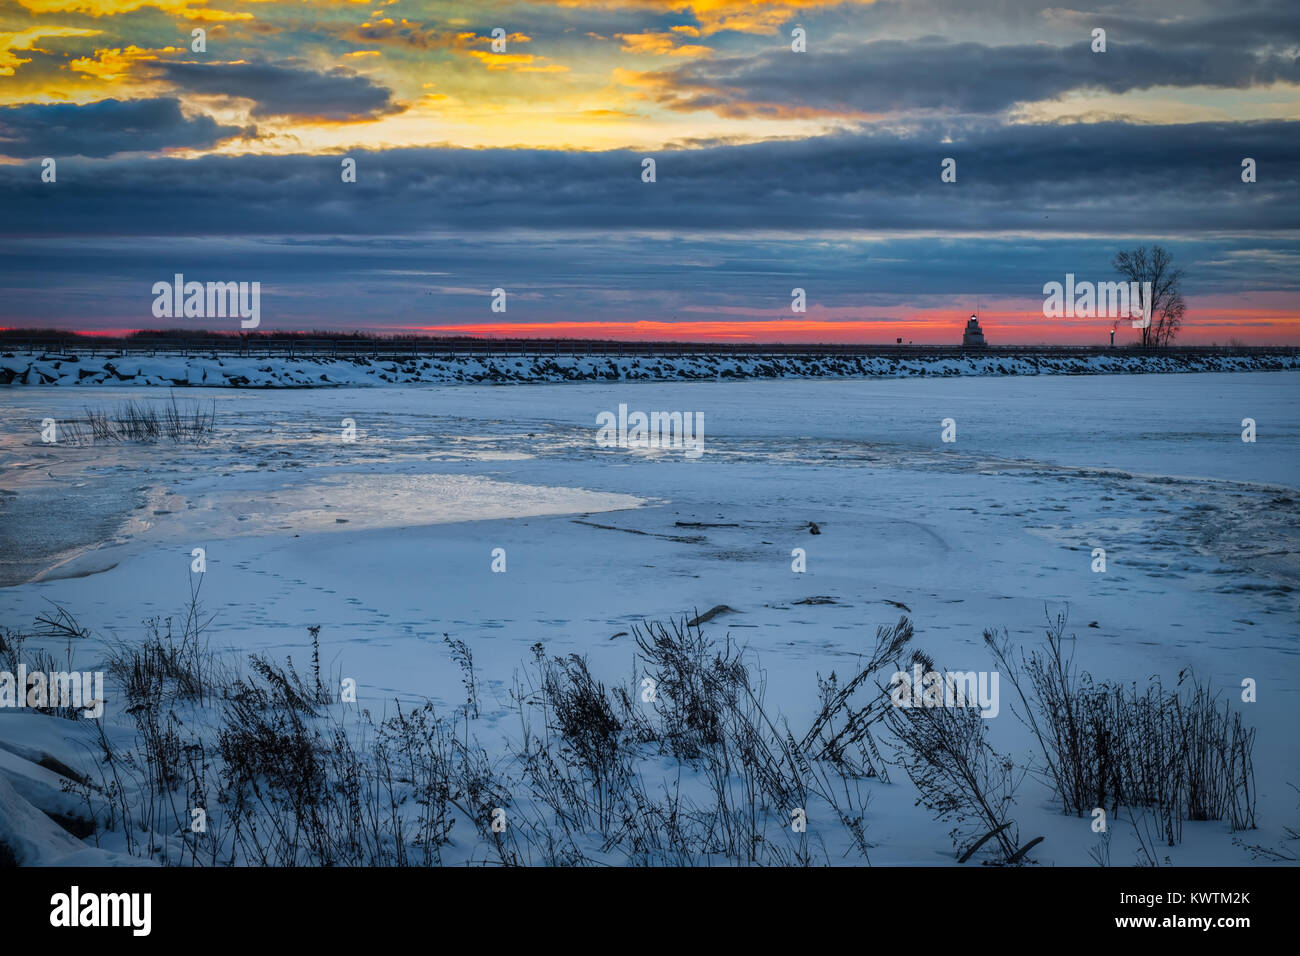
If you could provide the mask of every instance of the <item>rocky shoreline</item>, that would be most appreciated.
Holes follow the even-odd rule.
[[[1286,370],[1300,368],[1300,354],[1102,354],[1085,356],[1036,353],[972,355],[931,359],[841,355],[728,355],[704,353],[674,357],[577,355],[427,356],[394,359],[361,357],[313,358],[122,354],[95,356],[0,352],[0,385],[57,385],[282,388],[476,383],[493,384],[580,381],[668,381],[809,378],[1136,374]]]

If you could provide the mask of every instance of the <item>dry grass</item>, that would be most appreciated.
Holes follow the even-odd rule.
[[[1014,671],[1005,642],[988,642],[1020,693],[1025,718],[1042,746],[1043,767],[1018,765],[989,746],[986,722],[974,707],[895,708],[878,678],[904,661],[934,664],[913,647],[910,620],[877,629],[874,645],[846,674],[818,675],[819,706],[810,723],[798,728],[766,704],[766,676],[751,651],[686,621],[650,622],[636,628],[634,670],[621,681],[600,680],[582,655],[551,657],[540,643],[516,672],[509,704],[516,729],[489,753],[474,735],[503,728],[478,716],[480,686],[467,642],[448,637],[445,647],[464,678],[465,701],[441,714],[429,703],[376,718],[357,704],[341,704],[321,679],[317,628],[311,628],[312,670],[301,677],[291,664],[252,655],[242,678],[211,660],[195,590],[189,611],[174,631],[155,627],[146,646],[114,657],[113,674],[129,696],[137,733],[126,748],[100,735],[97,782],[80,789],[105,829],[124,831],[129,851],[174,865],[673,865],[798,866],[871,860],[867,810],[872,787],[888,786],[888,768],[902,768],[917,790],[918,802],[948,824],[958,860],[1021,865],[1038,839],[1022,843],[1013,818],[1016,788],[1030,768],[1041,774],[1069,812],[1087,812],[1097,805],[1128,808],[1150,862],[1184,818],[1229,819],[1234,826],[1254,823],[1251,732],[1194,681],[1178,692],[1097,685],[1067,657],[1061,624],[1049,630],[1047,650],[1031,651]],[[204,807],[208,826],[199,833],[189,826],[192,807]]]
[[[133,442],[150,443],[165,439],[178,444],[205,444],[215,433],[215,399],[206,406],[197,400],[183,404],[171,393],[167,400],[141,401],[128,400],[111,409],[106,407],[84,408],[84,419],[57,422],[57,443],[71,445],[85,445],[100,442]]]

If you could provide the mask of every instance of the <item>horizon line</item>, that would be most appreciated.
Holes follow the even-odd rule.
[[[573,335],[507,334],[491,332],[424,334],[418,331],[334,330],[225,330],[160,328],[156,329],[94,329],[70,330],[45,327],[26,328],[0,326],[0,343],[21,341],[25,335],[37,342],[58,340],[66,337],[100,340],[157,339],[179,341],[199,339],[242,341],[307,340],[517,343],[551,344],[576,343],[609,346],[713,346],[748,349],[825,347],[835,349],[960,349],[996,351],[1001,348],[1064,348],[1143,349],[1139,341],[1056,342],[1020,341],[987,342],[983,345],[964,345],[960,340],[932,342],[896,341],[816,341],[691,338],[604,338]],[[1300,342],[1225,342],[1175,343],[1150,349],[1207,348],[1299,348]]]

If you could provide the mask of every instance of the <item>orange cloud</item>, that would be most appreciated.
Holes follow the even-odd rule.
[[[348,27],[339,34],[341,39],[365,45],[380,45],[427,50],[446,48],[454,43],[454,34],[442,33],[419,23],[401,19],[384,18]]]
[[[106,17],[135,11],[145,7],[153,8],[182,17],[188,20],[217,22],[254,19],[253,13],[213,10],[203,7],[202,0],[19,0],[20,6],[33,13],[78,13],[96,17]],[[242,3],[256,3],[273,2],[273,0],[238,0]]]
[[[160,53],[170,53],[185,52],[179,47],[165,47],[158,50],[150,50],[128,45],[125,49],[108,49],[96,50],[93,56],[74,59],[69,64],[69,68],[76,72],[108,81],[120,79],[132,73],[138,64],[158,60]]]
[[[0,32],[0,76],[12,76],[17,68],[26,63],[31,62],[30,58],[23,58],[16,55],[18,51],[29,51],[34,49],[34,43],[43,38],[99,35],[102,31],[97,30],[58,26],[38,26],[15,32]]]
[[[695,44],[679,44],[678,40],[670,33],[646,31],[640,33],[630,34],[615,34],[622,43],[623,51],[635,54],[685,56],[707,56],[712,54],[712,49],[706,46]]]
[[[557,64],[544,64],[540,62],[543,58],[528,54],[493,53],[489,51],[472,49],[464,51],[466,54],[479,60],[491,71],[512,70],[519,72],[550,73],[566,72],[571,68]]]
[[[621,85],[643,89],[661,91],[669,89],[671,85],[669,77],[665,74],[652,71],[637,71],[617,67],[612,70],[611,74],[613,81]]]
[[[672,71],[636,71],[616,67],[610,76],[615,83],[645,91],[633,95],[640,99],[652,101],[669,110],[681,113],[708,111],[726,119],[789,120],[848,119],[869,120],[881,118],[881,114],[874,114],[837,106],[820,107],[774,102],[749,101],[736,98],[737,94],[728,88],[693,85],[688,89],[679,88]]]
[[[471,31],[455,34],[456,43],[454,44],[457,48],[464,49],[476,44],[490,47],[493,41],[493,37],[486,35],[480,35]],[[532,38],[525,34],[519,33],[506,34],[504,39],[509,43],[529,43]]]
[[[771,33],[810,9],[841,6],[848,4],[870,4],[875,0],[814,0],[810,3],[791,2],[787,0],[557,0],[559,6],[604,9],[640,9],[665,13],[692,14],[699,23],[699,35],[707,36],[723,31],[763,34]]]

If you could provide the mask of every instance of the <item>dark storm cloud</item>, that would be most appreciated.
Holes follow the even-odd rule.
[[[1151,9],[1146,17],[1135,15],[1135,11],[1097,13],[1069,10],[1052,11],[1057,18],[1079,24],[1087,34],[1093,26],[1105,27],[1110,39],[1117,42],[1139,41],[1158,46],[1170,45],[1197,46],[1214,50],[1268,48],[1293,51],[1300,38],[1300,13],[1293,0],[1278,0],[1235,4],[1230,13],[1214,10],[1198,16],[1184,4],[1174,13],[1163,0],[1159,6]]]
[[[1295,53],[1259,54],[1208,43],[1191,47],[1109,40],[1105,54],[1093,54],[1085,31],[1078,45],[1063,47],[1045,45],[989,46],[973,43],[878,41],[797,56],[778,49],[751,57],[727,57],[695,62],[649,75],[655,86],[653,97],[663,105],[678,110],[710,109],[725,115],[755,115],[801,109],[874,114],[936,109],[961,113],[997,113],[1019,103],[1050,99],[1069,91],[1086,89],[1120,93],[1159,85],[1245,88],[1279,81],[1300,82],[1300,64]]]
[[[392,91],[363,76],[343,68],[320,72],[301,67],[251,63],[208,64],[187,62],[172,62],[157,64],[158,73],[177,88],[191,93],[245,98],[255,101],[250,115],[258,118],[277,117],[311,118],[342,121],[372,118],[402,110],[392,102]]]
[[[670,230],[678,234],[767,230],[796,235],[839,230],[953,233],[1044,232],[1107,234],[1210,234],[1231,230],[1254,234],[1295,229],[1300,181],[1300,123],[1275,122],[1147,126],[1111,123],[1029,126],[924,126],[907,133],[839,135],[806,140],[657,152],[657,183],[641,182],[641,152],[576,153],[533,150],[411,149],[372,153],[356,151],[357,183],[340,182],[340,156],[209,156],[198,158],[61,162],[56,191],[41,182],[35,165],[0,167],[0,192],[7,196],[8,215],[0,223],[0,235],[47,235],[74,232],[132,235],[357,235],[476,234],[526,229],[550,233]],[[957,183],[940,182],[941,159],[957,160]],[[1242,158],[1257,160],[1258,182],[1241,182]]]
[[[1122,3],[1075,7],[1034,0],[877,0],[868,6],[827,7],[812,25],[810,40],[839,34],[897,39],[940,35],[952,41],[977,40],[992,45],[1038,41],[1062,47],[1089,38],[1093,28],[1105,28],[1110,43],[1145,43],[1155,46],[1201,46],[1219,50],[1275,49],[1293,51],[1300,34],[1300,10],[1293,0],[1192,0],[1126,0]],[[810,52],[819,45],[810,42]]]
[[[535,240],[525,242],[481,237],[422,240],[348,237],[287,241],[275,239],[143,239],[129,243],[92,237],[15,240],[0,238],[0,325],[129,328],[158,326],[151,312],[153,283],[179,272],[194,277],[262,281],[263,329],[383,328],[497,320],[489,308],[490,288],[509,288],[511,320],[530,321],[742,318],[759,310],[776,319],[789,314],[790,289],[803,286],[816,306],[883,309],[882,319],[928,303],[954,307],[944,296],[962,298],[953,310],[954,336],[978,294],[1022,298],[1031,314],[1042,302],[1041,284],[1070,272],[1109,279],[1114,252],[1136,243],[1113,239],[930,239],[905,237],[876,242],[771,240],[723,237]],[[1162,240],[1187,270],[1186,293],[1243,296],[1253,290],[1298,290],[1300,279],[1292,265],[1300,259],[1300,241],[1270,238],[1263,256],[1259,240],[1228,239]],[[177,321],[177,327],[199,327],[211,323]]]
[[[220,126],[209,116],[185,117],[175,97],[123,101],[108,99],[84,105],[66,104],[28,104],[0,109],[0,154],[16,158],[77,156],[102,157],[129,151],[153,151],[169,148],[206,148],[240,133],[240,127]]]

